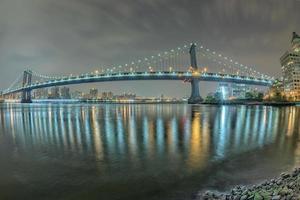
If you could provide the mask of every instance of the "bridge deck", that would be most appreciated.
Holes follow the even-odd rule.
[[[89,83],[96,82],[119,81],[142,80],[181,80],[188,81],[192,79],[197,79],[201,81],[231,82],[236,83],[254,85],[267,86],[271,85],[273,81],[271,80],[259,78],[244,76],[235,75],[231,75],[216,73],[205,73],[174,71],[164,71],[162,72],[135,72],[129,73],[127,72],[123,73],[101,74],[91,74],[76,76],[72,76],[48,81],[34,84],[3,92],[4,95],[19,92],[26,90],[31,90],[50,87],[67,85]]]

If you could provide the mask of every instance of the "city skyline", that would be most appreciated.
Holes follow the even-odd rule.
[[[92,200],[240,200],[300,200],[300,11],[300,0],[85,0],[0,0],[0,186],[0,200],[28,199],[35,200],[47,199]]]
[[[37,2],[27,0],[22,2],[14,1],[0,1],[0,8],[2,15],[0,21],[0,25],[3,25],[0,34],[0,44],[6,45],[5,51],[0,56],[0,64],[5,67],[1,75],[1,84],[4,88],[10,84],[10,80],[14,80],[17,72],[25,68],[29,67],[37,71],[49,74],[57,74],[57,72],[64,74],[89,72],[97,69],[103,65],[122,64],[151,54],[155,54],[164,49],[170,49],[184,42],[197,41],[213,48],[249,65],[254,65],[261,71],[276,76],[281,76],[279,57],[287,48],[291,32],[296,31],[299,13],[290,11],[299,9],[300,3],[292,0],[287,2],[273,1],[258,2],[254,1],[243,3],[233,0],[225,3],[214,1],[207,1],[186,3],[177,1],[165,2],[152,1],[135,4],[131,1],[121,2],[117,6],[107,1],[98,2],[94,1],[81,2],[75,1],[69,4],[67,0],[53,3],[49,1]],[[156,95],[162,93],[172,96],[189,96],[189,85],[178,82],[156,81],[155,83],[151,82],[101,83],[77,86],[81,88],[97,87],[106,90],[111,90],[118,93],[132,89],[143,96],[147,87],[147,94]],[[200,92],[204,95],[213,90],[214,84],[200,84]],[[13,17],[5,10],[16,10],[20,14]],[[159,24],[156,19],[167,19]],[[247,27],[241,28],[243,23],[247,23]],[[137,18],[142,11],[146,13]],[[176,31],[177,29],[190,31]],[[162,8],[166,12],[161,12]],[[171,20],[170,16],[175,16]],[[163,83],[163,88],[159,87]],[[203,17],[195,17],[199,15]]]

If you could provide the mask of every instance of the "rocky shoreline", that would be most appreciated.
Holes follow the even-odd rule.
[[[230,191],[226,193],[221,193],[213,191],[207,191],[203,193],[198,194],[196,199],[199,200],[300,200],[300,168],[296,168],[290,173],[282,173],[279,178],[269,180],[257,185],[254,185],[250,187],[242,186],[237,186]]]

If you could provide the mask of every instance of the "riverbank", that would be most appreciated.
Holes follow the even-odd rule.
[[[242,186],[237,186],[230,191],[223,193],[218,192],[214,191],[207,191],[196,196],[196,200],[300,200],[300,168],[296,168],[290,173],[282,173],[279,178],[269,180],[257,185],[254,185],[250,187]]]
[[[213,103],[208,102],[204,102],[201,104],[216,105],[257,105],[274,106],[293,106],[297,105],[297,102],[267,102],[261,101],[263,102],[255,101],[225,101],[221,102],[211,102]]]

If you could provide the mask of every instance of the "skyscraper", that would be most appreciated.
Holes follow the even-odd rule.
[[[289,100],[296,101],[300,101],[300,36],[294,32],[293,31],[293,36],[291,42],[291,48],[287,51],[284,54],[280,59],[282,68],[283,76],[284,93]]]
[[[228,83],[224,83],[222,82],[218,84],[217,93],[218,93],[222,96],[219,96],[223,99],[221,100],[228,100],[230,96],[231,97],[232,95],[232,91],[230,87],[230,84]]]
[[[97,99],[98,97],[98,89],[94,88],[90,89],[90,98],[93,99]]]
[[[248,85],[244,84],[240,84],[232,83],[231,86],[232,92],[232,96],[235,98],[240,99],[244,99],[246,97],[246,93],[250,91],[251,91],[251,89]]]
[[[70,88],[66,87],[62,87],[60,90],[60,97],[63,99],[70,99],[71,97],[70,92]]]
[[[48,97],[48,89],[40,88],[42,89],[38,89],[34,91],[33,96],[35,99],[47,99]]]
[[[52,87],[50,90],[49,98],[52,99],[59,99],[60,98],[59,91],[59,87]]]

